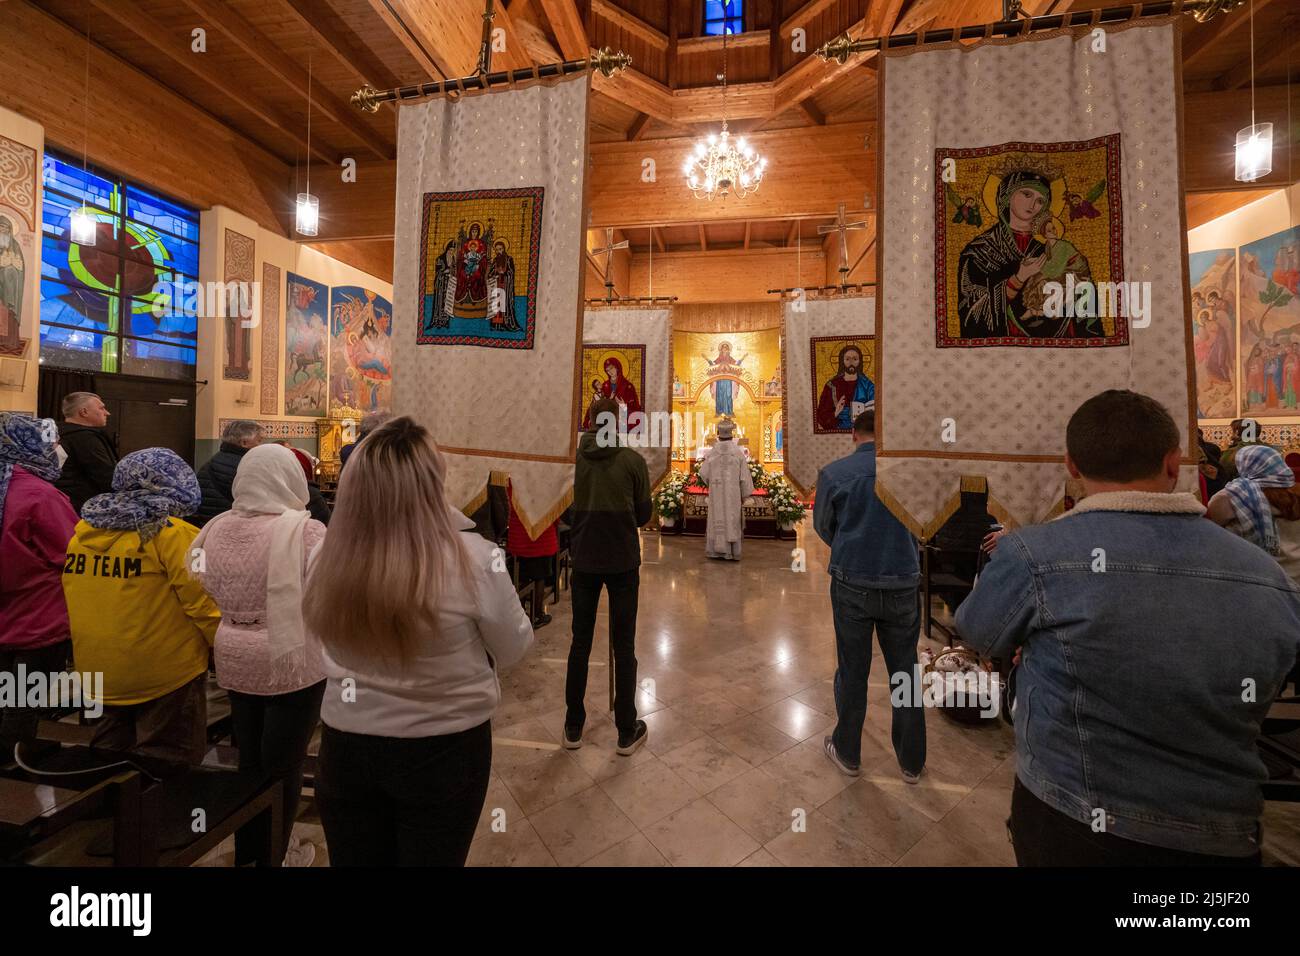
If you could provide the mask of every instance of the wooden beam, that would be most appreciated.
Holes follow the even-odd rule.
[[[677,22],[677,1],[669,0],[667,7],[668,47],[666,53],[666,78],[668,87],[673,90],[677,85],[677,64],[679,33],[679,26]]]
[[[775,83],[779,78],[781,71],[783,52],[783,47],[780,29],[779,6],[778,0],[773,0],[772,18],[769,30],[769,81]]]
[[[824,115],[810,99],[800,100],[798,105],[802,112],[812,121],[814,125],[823,126],[827,123]]]
[[[277,78],[305,103],[311,95],[312,104],[326,118],[344,128],[366,149],[380,158],[392,158],[395,154],[395,145],[390,139],[364,122],[358,113],[320,84],[310,84],[309,73],[290,56],[272,43],[230,7],[212,0],[181,0],[191,11],[214,27],[272,76]]]
[[[1294,17],[1288,17],[1285,22],[1291,26],[1276,33],[1256,48],[1253,73],[1257,76],[1266,72],[1277,64],[1285,60],[1300,47],[1300,30]],[[1234,90],[1247,86],[1250,82],[1252,74],[1252,63],[1248,56],[1243,59],[1216,79],[1214,85],[1217,90]]]
[[[1204,55],[1222,43],[1239,30],[1249,26],[1250,10],[1244,7],[1232,15],[1216,17],[1210,21],[1192,26],[1190,21],[1185,28],[1182,45],[1183,69],[1185,73],[1203,59]],[[1269,5],[1270,0],[1255,0],[1254,11],[1257,14]]]
[[[797,219],[792,221],[785,242],[785,246],[788,247],[794,244],[798,241],[801,242],[801,233],[800,222],[802,221]]]
[[[655,49],[662,51],[667,51],[669,40],[668,36],[631,13],[605,0],[590,0],[592,11],[621,29],[635,36]]]
[[[859,67],[869,58],[876,56],[874,52],[862,57],[854,58],[843,64],[822,61],[811,51],[805,58],[783,74],[774,86],[774,101],[770,109],[761,116],[768,119],[798,105],[851,69]],[[860,20],[848,31],[855,35],[861,34],[867,26],[867,20]]]
[[[325,0],[282,0],[295,15],[300,26],[310,32],[318,44],[324,48],[362,83],[378,89],[392,88],[401,85],[399,78],[367,47],[356,36],[338,16]]]
[[[296,132],[301,126],[305,135],[305,125],[289,119],[225,80],[217,70],[208,66],[204,58],[191,52],[187,34],[177,42],[178,34],[161,31],[156,21],[138,11],[135,7],[110,0],[89,0],[96,8],[139,37],[170,60],[188,71],[234,103],[244,108],[303,148],[307,148],[306,136]],[[335,151],[317,138],[310,147],[310,155],[337,167],[339,159]]]
[[[698,226],[698,232],[700,243],[700,251],[704,253],[708,252],[706,229],[704,224],[700,223]]]
[[[494,54],[492,61],[492,70],[511,70],[532,68],[536,62],[523,35],[518,28],[514,19],[515,11],[504,9],[504,2],[497,2],[493,28],[503,29],[505,37],[505,50]],[[521,18],[519,24],[528,22]]]
[[[650,226],[651,236],[661,253],[667,252],[667,247],[661,231],[652,226]]]
[[[587,56],[589,51],[589,42],[586,28],[575,0],[539,0],[541,7],[550,23],[565,59],[575,59]]]
[[[721,53],[722,43],[722,36],[701,36],[680,41],[678,48],[679,54],[684,56],[715,52]],[[770,44],[770,34],[766,31],[755,31],[729,35],[727,41],[728,50],[764,48]]]
[[[673,90],[632,67],[613,77],[608,78],[593,74],[593,90],[632,108],[674,125],[697,123],[716,123],[722,114],[722,90],[721,85]],[[744,119],[768,116],[773,111],[775,86],[767,82],[728,84],[726,96],[727,115],[732,119]]]
[[[749,250],[750,246],[752,221],[746,219],[744,226],[743,245],[743,249]]]
[[[641,113],[634,120],[627,133],[626,139],[633,142],[641,139],[648,124],[651,118],[649,114],[645,113]]]
[[[433,79],[453,79],[472,74],[477,64],[482,24],[482,8],[480,4],[448,3],[437,0],[369,0],[370,8]]]
[[[820,286],[824,283],[825,255],[819,251],[776,249],[739,249],[711,251],[704,255],[695,250],[653,254],[654,294],[678,296],[678,302],[774,302],[774,297],[766,295],[766,290],[778,286]],[[649,294],[649,269],[651,257],[643,252],[631,256],[629,295],[636,296]],[[603,287],[589,288],[590,295],[603,294]]]
[[[836,5],[837,0],[808,0],[801,8],[781,22],[779,29],[782,37],[790,36],[794,28],[802,26],[806,29],[808,22],[814,17],[818,16],[832,7]],[[874,0],[875,3],[881,0]]]

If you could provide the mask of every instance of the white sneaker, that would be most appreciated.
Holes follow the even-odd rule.
[[[304,841],[290,847],[287,851],[282,866],[287,867],[311,867],[316,857],[316,848],[314,844]]]
[[[922,771],[916,773],[912,773],[905,770],[901,771],[902,778],[906,784],[915,785],[919,782]]]

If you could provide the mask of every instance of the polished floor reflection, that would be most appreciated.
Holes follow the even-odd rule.
[[[592,658],[585,743],[577,752],[561,749],[565,665],[570,636],[570,603],[565,592],[529,659],[502,676],[503,701],[494,723],[494,761],[490,787],[469,862],[477,866],[847,865],[1014,866],[1005,826],[1014,774],[1013,733],[998,720],[970,728],[927,710],[928,763],[919,785],[904,785],[890,744],[887,678],[879,653],[874,657],[860,779],[841,776],[821,752],[822,737],[835,722],[831,684],[836,662],[823,545],[802,531],[798,546],[806,549],[806,571],[793,570],[792,544],[746,540],[740,564],[708,561],[702,539],[644,534],[637,650],[642,686],[637,707],[649,726],[648,744],[631,757],[618,757],[609,711],[605,640],[599,638]],[[1267,804],[1265,863],[1300,865],[1300,804]],[[316,866],[329,863],[323,834],[309,801],[295,829],[298,837],[317,844]],[[603,600],[597,635],[608,626]]]

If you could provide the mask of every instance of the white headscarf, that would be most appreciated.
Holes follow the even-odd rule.
[[[270,514],[278,516],[272,524],[267,577],[267,626],[271,659],[275,661],[303,647],[306,642],[302,611],[303,574],[303,531],[310,514],[305,510],[309,496],[305,475],[297,456],[287,448],[271,443],[252,448],[242,456],[233,484],[233,512],[244,514]],[[206,525],[199,538],[203,537],[219,518]],[[202,547],[202,541],[196,539],[195,546]]]

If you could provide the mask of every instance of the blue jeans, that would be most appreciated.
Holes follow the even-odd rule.
[[[854,767],[860,764],[862,729],[866,718],[868,681],[872,654],[872,633],[876,632],[889,676],[904,673],[910,684],[917,661],[917,644],[919,636],[919,608],[917,588],[883,589],[854,586],[832,576],[831,595],[837,650],[837,668],[834,679],[834,691],[838,722],[833,733],[833,741],[840,758]],[[900,767],[905,771],[919,773],[925,764],[926,742],[924,710],[921,701],[909,701],[910,705],[893,707],[891,739]]]

